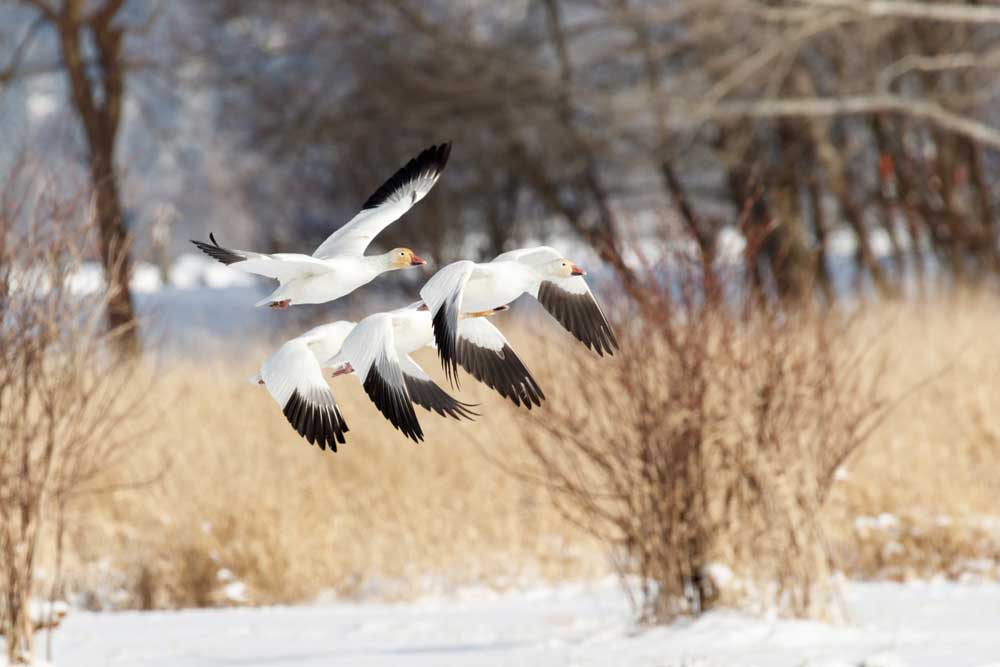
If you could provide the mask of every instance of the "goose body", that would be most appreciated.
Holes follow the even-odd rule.
[[[463,312],[489,310],[507,305],[524,294],[531,294],[568,331],[598,355],[613,354],[619,345],[611,327],[583,277],[586,273],[551,247],[542,246],[503,253],[487,263],[460,261],[441,268],[421,289],[420,295],[432,313],[432,322],[437,349],[446,373],[453,384],[457,384],[457,366],[464,365],[458,338],[458,320]]]
[[[201,250],[211,257],[236,269],[277,280],[279,285],[270,295],[255,305],[283,309],[291,305],[323,303],[341,298],[373,280],[383,273],[425,264],[410,248],[395,248],[383,254],[367,256],[363,253],[379,233],[402,216],[434,187],[449,158],[451,145],[447,143],[426,149],[400,169],[369,197],[358,214],[334,232],[310,255],[291,253],[266,254],[225,248],[210,234],[210,243],[191,241]]]
[[[528,265],[513,261],[495,261],[474,266],[462,296],[462,311],[487,310],[509,304],[525,293],[530,293],[538,279],[535,270]]]

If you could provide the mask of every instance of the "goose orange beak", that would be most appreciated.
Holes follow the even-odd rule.
[[[415,266],[425,265],[427,261],[415,255],[412,255],[410,265]]]
[[[576,276],[585,276],[586,272],[578,266],[574,264],[571,268],[571,275]]]

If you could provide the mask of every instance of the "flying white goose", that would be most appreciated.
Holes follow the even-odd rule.
[[[340,298],[371,281],[384,272],[422,265],[426,262],[408,248],[395,248],[381,255],[364,256],[365,250],[379,233],[403,215],[427,194],[436,183],[449,158],[451,143],[429,147],[407,163],[369,197],[358,214],[328,237],[311,256],[291,253],[264,254],[221,247],[210,233],[211,244],[192,240],[199,249],[221,262],[246,272],[279,280],[279,286],[273,293],[254,305],[283,309],[291,305],[323,303]]]
[[[457,365],[467,365],[457,334],[460,313],[472,311],[488,311],[510,303],[526,292],[530,294],[576,338],[601,356],[606,352],[611,356],[619,346],[612,329],[584,279],[585,272],[553,248],[542,246],[503,253],[487,263],[459,261],[442,268],[421,288],[420,295],[433,314],[434,335],[439,355],[449,380],[457,387]]]
[[[322,375],[322,368],[334,368],[334,377],[354,372],[375,405],[394,426],[408,437],[418,442],[423,439],[423,433],[412,407],[412,402],[443,416],[471,419],[475,415],[468,404],[459,402],[437,386],[408,354],[420,348],[434,345],[430,313],[420,302],[404,308],[367,317],[357,324],[343,321],[319,326],[287,342],[266,360],[253,382],[264,384],[297,432],[324,449],[328,446],[335,452],[337,443],[344,443],[347,426]],[[459,324],[459,334],[473,373],[494,389],[517,404],[538,405],[545,396],[501,333],[483,318],[492,312],[464,314]]]
[[[349,429],[323,376],[320,360],[338,352],[343,341],[354,327],[353,322],[337,322],[317,327],[285,343],[264,361],[259,372],[252,380],[255,384],[263,384],[296,431],[312,444],[318,444],[321,449],[337,450],[337,443],[346,443],[345,434]]]

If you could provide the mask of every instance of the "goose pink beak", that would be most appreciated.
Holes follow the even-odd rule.
[[[571,268],[571,275],[576,276],[585,276],[586,272],[578,266],[574,264]]]
[[[415,255],[412,255],[410,265],[415,266],[425,265],[427,261]]]

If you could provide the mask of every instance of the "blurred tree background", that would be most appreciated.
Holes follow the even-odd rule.
[[[0,119],[7,139],[0,158],[7,165],[26,150],[90,167],[97,193],[111,179],[121,179],[122,217],[140,256],[152,252],[154,219],[170,212],[169,252],[182,252],[184,240],[214,231],[231,244],[277,250],[310,248],[343,222],[387,173],[425,144],[450,139],[457,146],[440,191],[380,238],[381,245],[408,244],[440,261],[492,255],[525,243],[587,244],[628,288],[640,255],[655,262],[665,242],[684,239],[708,266],[735,257],[746,278],[772,298],[833,300],[839,294],[895,296],[946,284],[988,281],[1000,268],[995,187],[1000,140],[994,102],[998,87],[1000,7],[989,3],[852,0],[517,0],[502,3],[434,0],[228,0],[161,2],[154,0],[5,0],[0,9]],[[121,38],[122,126],[114,176],[96,174],[91,127],[82,116],[60,25],[76,13],[85,27],[107,16],[106,31]],[[82,71],[100,103],[110,103],[104,43],[98,30],[81,38]]]
[[[426,446],[441,459],[401,457],[380,417],[356,428],[372,447],[323,467],[280,440],[294,438],[265,393],[242,383],[268,336],[284,335],[305,318],[346,314],[338,305],[277,316],[250,308],[251,298],[201,286],[258,289],[188,245],[213,233],[231,248],[308,252],[340,224],[399,166],[427,145],[452,140],[451,162],[432,194],[377,239],[377,248],[405,245],[440,264],[547,242],[585,266],[624,343],[616,359],[595,361],[527,326],[510,327],[553,394],[537,422],[484,409],[486,444],[528,453],[544,479],[557,484],[564,517],[627,556],[646,583],[643,617],[658,621],[720,605],[723,592],[706,573],[719,558],[791,596],[795,614],[813,615],[836,568],[866,576],[904,569],[960,577],[965,563],[997,562],[995,545],[975,530],[951,533],[935,517],[980,512],[995,525],[997,416],[994,289],[1000,267],[1000,113],[1000,2],[893,0],[0,0],[0,257],[0,321],[9,325],[7,373],[25,379],[24,361],[48,379],[0,419],[0,432],[23,433],[0,493],[34,509],[0,548],[22,573],[8,588],[6,632],[25,634],[38,528],[54,517],[47,462],[39,482],[26,483],[16,464],[42,443],[23,415],[51,414],[51,424],[85,424],[48,397],[66,385],[67,372],[44,355],[70,356],[124,398],[148,391],[103,372],[106,346],[158,351],[157,333],[176,334],[172,398],[141,416],[151,435],[139,480],[159,477],[161,451],[181,462],[145,507],[109,501],[114,529],[151,527],[143,542],[126,529],[118,536],[135,606],[214,604],[224,571],[245,577],[263,603],[299,600],[321,584],[362,591],[370,576],[412,576],[414,553],[438,568],[458,540],[500,562],[523,529],[525,550],[549,554],[538,504],[511,482],[507,508],[468,530],[466,519],[497,503],[488,485],[505,478],[472,457]],[[913,307],[903,333],[890,338],[880,319],[847,318],[833,303],[915,301],[936,292],[950,298]],[[854,518],[881,518],[886,511],[909,521],[912,561],[886,562],[890,542],[861,541]],[[891,408],[902,413],[865,474],[840,475]],[[41,299],[103,315],[115,335],[81,330],[76,309],[50,319],[49,338],[38,338]],[[827,548],[822,515],[836,493],[842,534],[836,555]],[[961,368],[941,332],[981,347]],[[470,432],[440,420],[439,443],[468,442]],[[949,386],[918,397],[916,391],[954,366]],[[950,289],[982,286],[988,298],[962,302]],[[82,391],[64,402],[71,408],[101,399],[100,392]],[[369,290],[357,298],[368,312],[384,304]],[[159,558],[153,570],[138,566],[134,554]],[[411,271],[409,292],[428,273]],[[118,411],[100,410],[120,430]],[[138,348],[134,312],[145,328]],[[50,198],[63,215],[38,205]],[[288,517],[300,517],[290,539]]]
[[[328,230],[329,211],[348,211],[393,160],[422,144],[448,136],[456,141],[455,161],[434,203],[418,213],[422,239],[438,259],[491,255],[520,243],[573,234],[588,243],[628,281],[628,243],[685,234],[711,262],[725,226],[754,241],[745,266],[755,283],[784,298],[834,294],[834,274],[851,275],[855,288],[891,295],[936,281],[981,280],[995,273],[998,265],[994,183],[1000,139],[992,116],[1000,9],[979,3],[687,1],[668,2],[563,0],[487,3],[388,1],[330,3],[305,0],[287,3],[222,2],[212,6],[209,22],[222,32],[213,55],[226,117],[242,136],[241,144],[264,154],[271,186],[249,190],[262,211],[278,203],[300,226],[268,229],[319,240]],[[274,179],[285,178],[284,197],[274,197]],[[412,239],[412,231],[400,225],[393,232]]]

